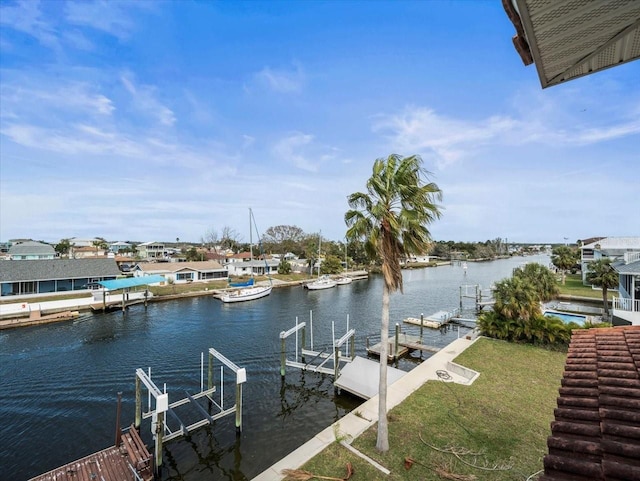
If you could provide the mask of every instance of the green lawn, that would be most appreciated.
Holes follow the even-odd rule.
[[[602,300],[602,292],[599,290],[595,290],[589,285],[585,287],[582,283],[582,279],[580,274],[567,274],[565,281],[565,285],[562,285],[561,279],[559,276],[558,286],[561,294],[592,298]],[[612,299],[615,293],[608,292],[608,299]]]
[[[390,451],[382,455],[375,450],[376,436],[375,426],[353,441],[354,447],[391,470],[391,476],[385,476],[379,471],[338,444],[333,444],[302,468],[315,474],[339,477],[344,475],[346,463],[351,461],[355,472],[351,480],[415,480],[472,479],[492,481],[523,480],[542,468],[542,458],[547,451],[546,439],[550,434],[550,423],[552,419],[566,355],[527,345],[519,345],[481,338],[455,361],[480,372],[480,377],[470,386],[430,381],[389,413]],[[469,466],[451,454],[438,451],[452,449],[465,461],[478,466],[492,468],[497,465],[507,470],[485,470]],[[439,477],[437,469],[459,475],[474,475],[478,478]],[[407,471],[404,466],[407,456],[417,462]],[[476,456],[462,453],[482,453]]]

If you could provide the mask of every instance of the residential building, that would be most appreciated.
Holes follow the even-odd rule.
[[[91,247],[95,245],[96,243],[101,241],[101,239],[93,238],[88,239],[84,239],[76,237],[75,237],[68,239],[71,246],[78,247]]]
[[[10,296],[48,294],[71,291],[88,290],[97,288],[97,282],[114,279],[121,274],[114,259],[104,258],[100,259],[56,259],[34,260],[27,262],[4,261],[0,270],[0,296]]]
[[[112,243],[109,246],[109,251],[116,254],[121,252],[122,251],[128,250],[132,248],[132,244],[126,242],[120,241]]]
[[[76,259],[88,258],[105,257],[106,255],[106,251],[98,247],[90,246],[92,247],[87,246],[83,247],[72,247],[70,250],[70,257]]]
[[[622,259],[613,263],[613,267],[618,273],[619,277],[618,296],[613,298],[613,325],[624,325],[631,324],[640,326],[640,252],[626,252]]]
[[[34,260],[55,259],[56,255],[54,247],[48,244],[34,241],[23,241],[12,245],[9,249],[8,254],[12,260]]]
[[[602,238],[595,238],[591,243],[584,242],[580,248],[581,252],[581,269],[583,284],[588,285],[586,278],[588,270],[588,264],[593,261],[604,258],[608,258],[613,262],[617,260],[622,260],[626,254],[631,253],[640,252],[640,237],[606,237]]]
[[[168,257],[168,253],[163,243],[155,242],[144,242],[135,247],[138,255],[141,259],[165,259]]]
[[[226,265],[230,276],[268,275],[277,273],[279,262],[279,260],[255,260],[251,261],[246,261],[232,262]]]
[[[139,277],[153,275],[163,275],[168,282],[177,284],[181,283],[216,280],[226,280],[228,277],[228,272],[221,264],[215,261],[193,261],[191,262],[173,262],[151,263],[143,262],[136,265],[133,269],[134,276]]]

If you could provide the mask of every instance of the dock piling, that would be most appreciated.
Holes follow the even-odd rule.
[[[121,410],[122,392],[117,392],[117,402],[116,421],[115,444],[117,448],[121,443],[121,437],[122,433],[120,423],[121,414]]]
[[[136,376],[135,383],[135,423],[134,425],[136,430],[140,429],[142,419],[141,392],[141,387],[140,380],[138,376]]]
[[[157,412],[157,419],[155,431],[155,453],[154,457],[155,465],[155,475],[159,477],[161,467],[163,462],[162,455],[163,444],[164,422],[164,412]]]
[[[393,355],[394,360],[397,360],[398,356],[399,348],[399,339],[400,327],[399,323],[396,323],[395,328],[395,343]]]
[[[281,342],[281,362],[280,373],[282,378],[286,377],[285,376],[286,356],[286,349],[285,340],[286,338],[284,337],[285,333],[283,330],[280,334]]]

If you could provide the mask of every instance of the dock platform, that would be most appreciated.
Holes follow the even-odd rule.
[[[404,333],[398,333],[398,346],[397,353],[395,348],[396,344],[396,340],[395,336],[390,336],[389,339],[388,360],[390,361],[405,355],[410,351],[417,350],[435,353],[441,349],[436,347],[422,344],[419,336],[411,335]],[[372,355],[380,356],[382,343],[381,342],[371,346],[367,346],[367,352]]]
[[[131,429],[122,435],[122,443],[118,446],[113,446],[80,459],[33,478],[29,481],[133,481],[139,480],[153,481],[153,469],[150,454],[136,430]]]
[[[433,329],[438,329],[452,320],[455,316],[459,315],[459,309],[453,309],[455,310],[447,311],[441,310],[428,316],[422,318],[410,317],[404,319],[403,322],[409,324],[425,327]]]
[[[380,367],[379,363],[362,357],[356,356],[353,361],[345,366],[341,371],[341,373],[334,383],[336,387],[367,400],[378,394],[379,380],[379,373]],[[389,366],[387,368],[387,385],[391,385],[406,374],[406,372]]]

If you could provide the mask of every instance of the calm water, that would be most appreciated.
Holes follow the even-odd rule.
[[[83,316],[76,321],[0,332],[0,466],[2,479],[24,480],[111,445],[114,439],[117,391],[123,391],[122,426],[134,422],[135,369],[151,367],[154,381],[161,389],[165,382],[171,401],[185,397],[183,391],[198,392],[200,385],[200,354],[212,346],[248,372],[244,390],[243,432],[236,438],[233,415],[165,446],[163,480],[249,480],[357,406],[361,401],[348,395],[334,393],[331,377],[288,368],[284,382],[279,375],[280,332],[294,326],[296,315],[302,323],[313,310],[315,348],[331,346],[331,321],[336,323],[336,338],[346,333],[346,317],[350,315],[350,327],[356,329],[356,350],[365,357],[365,338],[379,336],[382,283],[380,276],[324,291],[308,291],[300,287],[275,289],[269,298],[229,306],[208,296],[132,307],[125,316],[119,312]],[[391,299],[391,324],[403,319],[459,306],[459,285],[476,283],[488,288],[491,283],[511,275],[512,269],[526,261],[538,261],[547,266],[549,257],[541,256],[469,264],[466,271],[457,265],[404,271],[405,295],[394,294]],[[429,330],[425,343],[443,347],[458,336],[457,329],[443,333]],[[177,408],[186,425],[199,419],[193,409]],[[408,371],[420,361],[418,355],[400,362],[398,367]],[[225,404],[233,405],[233,384],[225,385]],[[142,421],[143,438],[151,445],[149,421]],[[417,328],[404,326],[405,331],[416,332]],[[287,342],[293,352],[294,342]]]

